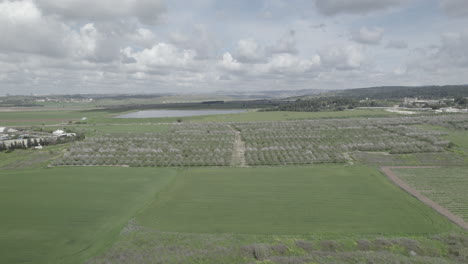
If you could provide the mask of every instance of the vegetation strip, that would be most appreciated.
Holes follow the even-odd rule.
[[[383,166],[385,167],[381,167],[381,171],[394,183],[401,188],[419,200],[430,207],[435,210],[442,215],[448,218],[448,219],[468,231],[468,224],[461,218],[455,215],[445,208],[437,203],[433,201],[415,189],[410,186],[402,180],[394,173],[393,173],[392,169],[404,169],[427,168],[439,168],[435,166],[399,166],[389,167]]]

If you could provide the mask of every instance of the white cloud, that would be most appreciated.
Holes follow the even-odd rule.
[[[293,5],[286,1],[263,1],[266,5],[258,8],[246,0],[234,2],[203,0],[189,2],[181,0],[167,1],[167,14],[164,10],[163,0],[95,0],[0,0],[0,95],[12,91],[50,93],[91,92],[159,92],[171,89],[187,91],[191,88],[199,90],[248,89],[298,89],[314,87],[331,88],[394,84],[441,83],[468,83],[467,31],[463,31],[468,2],[453,0],[433,1],[427,4],[421,0],[327,0],[299,1]],[[365,14],[391,8],[391,12],[382,12],[378,16],[343,16],[331,18],[316,16],[315,4],[320,13],[329,16],[340,14]],[[448,19],[442,16],[432,17],[434,9],[439,5],[441,11],[460,19]],[[412,10],[418,10],[417,15],[389,23],[395,19],[399,19]],[[441,32],[455,32],[444,34],[438,45],[427,46],[436,42]],[[374,24],[385,26],[385,33],[381,28],[359,27]],[[260,18],[265,11],[270,12],[270,19]],[[367,44],[385,44],[369,48]],[[407,47],[420,47],[417,52]],[[346,32],[351,32],[351,36],[346,38]]]
[[[349,70],[358,68],[362,66],[365,60],[362,48],[354,45],[347,45],[345,46],[333,46],[322,49],[319,53],[322,62],[324,66],[340,70]]]
[[[468,1],[464,0],[441,0],[441,5],[442,7],[448,15],[456,17],[468,17]]]
[[[148,48],[152,47],[156,42],[157,44],[157,38],[155,34],[151,30],[144,28],[138,28],[134,33],[129,36],[130,41],[135,45],[137,45],[144,48]]]
[[[277,54],[273,56],[269,62],[265,64],[260,66],[264,72],[271,73],[293,73],[298,74],[307,72],[314,69],[318,69],[321,63],[320,56],[316,55],[310,60],[301,58],[297,56],[291,54],[285,53]]]
[[[101,24],[89,23],[85,24],[74,29],[70,26],[62,22],[55,17],[45,16],[33,1],[26,0],[24,1],[8,1],[0,2],[0,52],[18,52],[28,54],[34,54],[52,57],[58,57],[67,58],[71,60],[78,60],[83,59],[98,62],[107,62],[117,60],[119,57],[121,46],[124,46],[128,41],[132,41],[134,46],[146,42],[150,42],[154,37],[151,32],[135,28],[130,24],[123,25],[117,22],[113,24],[99,23]]]
[[[38,7],[42,9],[45,13],[59,15],[65,19],[76,20],[98,21],[119,19],[135,17],[142,23],[147,24],[156,24],[165,10],[164,2],[160,0],[98,0],[100,1],[92,0],[36,0]]]
[[[398,5],[409,0],[345,0],[315,0],[315,4],[319,12],[325,15],[330,16],[336,15],[341,13],[348,14],[366,14],[374,11],[381,10],[385,9],[389,7]]]
[[[128,47],[122,50],[122,52],[126,57],[134,59],[137,66],[143,69],[160,68],[167,68],[168,70],[171,68],[184,68],[189,66],[194,63],[194,59],[197,53],[193,50],[181,50],[171,44],[163,43],[159,43],[148,49],[146,49],[139,51],[134,51],[132,48]]]
[[[430,48],[424,48],[414,49],[407,66],[409,72],[423,74],[428,78],[435,79],[437,78],[439,83],[445,79],[454,79],[458,80],[458,83],[466,83],[468,75],[466,73],[468,69],[468,41],[468,30],[460,32],[447,33],[442,36],[440,45],[434,45]]]
[[[264,61],[266,58],[265,48],[261,46],[253,39],[242,39],[238,41],[235,53],[236,58],[241,62],[250,63],[262,61]]]
[[[243,67],[242,64],[235,60],[232,55],[228,52],[227,52],[223,54],[222,62],[221,60],[220,64],[225,70],[232,71],[241,71]]]
[[[215,59],[219,55],[218,51],[220,45],[217,39],[212,34],[213,30],[209,26],[202,24],[193,25],[183,33],[178,31],[170,33],[170,42],[175,45],[182,48],[187,49],[194,49],[197,53],[197,59],[203,60],[210,59]]]
[[[465,68],[468,67],[468,30],[462,32],[446,33],[442,38],[442,43],[439,49],[435,52],[434,57],[439,66],[446,68],[447,67],[461,67]]]
[[[286,34],[281,37],[274,45],[269,48],[270,52],[275,53],[284,53],[297,54],[298,52],[297,48],[296,47],[296,41],[295,36],[296,32],[293,30],[289,30]]]
[[[40,11],[32,1],[5,1],[0,3],[0,50],[13,52],[38,53],[50,56],[63,56],[66,48],[62,45],[64,40],[64,35],[68,29],[65,25],[55,20],[44,17]]]
[[[379,45],[382,38],[384,33],[384,29],[378,27],[370,28],[365,27],[361,27],[359,30],[352,33],[352,40],[359,43],[364,44],[373,45]]]
[[[408,48],[408,43],[406,41],[392,40],[387,43],[386,48],[397,49],[404,49]]]

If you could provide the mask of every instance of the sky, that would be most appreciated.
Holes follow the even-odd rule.
[[[26,94],[149,93],[193,93],[222,91],[241,92],[269,90],[336,89],[396,85],[427,85],[468,84],[468,0],[235,0],[50,0],[0,0],[0,95]]]

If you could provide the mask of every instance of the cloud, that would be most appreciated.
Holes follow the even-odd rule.
[[[296,41],[295,36],[296,32],[293,30],[289,30],[286,34],[281,37],[273,46],[269,47],[269,51],[272,53],[283,53],[296,54],[299,52],[298,51],[296,47]]]
[[[174,69],[189,69],[192,64],[194,64],[194,59],[197,53],[193,50],[180,50],[175,46],[171,44],[165,43],[159,43],[150,48],[144,49],[140,51],[135,51],[130,47],[125,48],[121,51],[123,55],[127,58],[133,58],[135,62],[135,66],[141,71],[151,71],[155,69],[171,71],[169,70]]]
[[[305,73],[319,68],[321,61],[320,56],[316,55],[309,59],[304,59],[289,53],[281,53],[273,56],[267,63],[263,65],[259,65],[261,72],[272,73],[298,74]]]
[[[37,6],[44,11],[44,13],[56,15],[68,20],[102,21],[136,17],[141,23],[148,24],[156,24],[160,19],[165,10],[165,3],[161,0],[84,0],[36,0]]]
[[[466,31],[443,34],[442,39],[442,43],[439,49],[435,53],[433,57],[437,61],[440,66],[447,67],[459,67],[468,68],[468,30],[464,30]]]
[[[409,70],[416,71],[424,71],[428,73],[434,73],[453,70],[464,70],[468,69],[468,48],[468,30],[460,32],[447,33],[442,36],[440,45],[434,45],[430,48],[421,48],[413,50],[413,55],[408,65]]]
[[[465,17],[465,19],[468,15],[468,1],[464,0],[439,0],[441,1],[441,5],[444,10],[449,16],[458,17]]]
[[[258,63],[262,62],[264,63],[270,59],[276,54],[298,54],[298,50],[296,46],[295,31],[290,29],[287,33],[282,36],[272,45],[267,45],[265,46],[261,45],[251,38],[239,40],[236,46],[236,50],[233,54],[236,59],[240,62],[245,63]]]
[[[358,46],[352,45],[347,45],[345,46],[333,46],[327,47],[319,51],[320,58],[323,65],[329,68],[341,70],[350,70],[359,68],[364,64],[365,58],[362,48]]]
[[[363,44],[374,45],[378,45],[383,37],[384,31],[382,28],[375,27],[373,28],[361,27],[360,30],[356,31],[352,33],[352,40],[359,43]]]
[[[404,49],[408,48],[408,43],[404,41],[394,40],[390,40],[385,47],[387,48],[394,49]]]
[[[144,48],[149,48],[153,46],[157,41],[157,37],[156,36],[152,31],[145,28],[139,28],[132,34],[130,34],[129,39],[133,44]]]
[[[289,53],[284,53],[274,54],[265,61],[258,61],[255,63],[250,62],[248,63],[243,63],[238,61],[228,52],[223,55],[222,60],[218,63],[221,67],[222,70],[232,73],[237,74],[253,76],[268,76],[271,78],[277,78],[281,76],[287,76],[291,75],[304,74],[314,70],[318,71],[321,64],[320,56],[316,55],[309,59],[305,59]]]
[[[252,63],[256,62],[265,61],[266,57],[266,53],[265,48],[261,46],[253,39],[242,39],[238,41],[235,53],[236,58],[241,62],[246,63]]]
[[[64,37],[68,29],[65,25],[55,20],[43,16],[40,10],[36,7],[32,1],[5,1],[0,3],[0,50],[13,52],[34,53],[43,54],[49,56],[63,56],[66,51],[63,45]]]
[[[190,26],[192,27],[186,32],[175,31],[170,33],[170,42],[175,45],[182,48],[187,49],[194,49],[197,53],[197,59],[203,60],[210,59],[215,59],[219,55],[218,51],[220,46],[219,42],[212,33],[213,31],[209,26],[202,24],[198,24]]]
[[[37,7],[33,1],[27,0],[23,1],[8,1],[0,2],[0,52],[15,52],[27,54],[35,54],[50,57],[54,57],[67,58],[71,60],[85,60],[97,62],[106,62],[118,60],[121,47],[131,42],[136,46],[140,46],[144,47],[153,45],[154,35],[151,31],[136,27],[134,23],[115,22],[111,23],[104,22],[94,23],[87,23],[81,26],[74,25],[73,27],[57,19],[57,17],[49,16],[44,15],[41,10]]]
[[[352,0],[354,1],[346,0],[316,0],[315,4],[319,12],[327,16],[331,16],[339,14],[366,14],[371,12],[385,9],[389,7],[399,5],[406,0]]]
[[[241,71],[243,67],[241,63],[240,63],[236,60],[233,57],[229,52],[227,52],[223,54],[223,57],[220,63],[219,63],[223,69],[230,71]]]

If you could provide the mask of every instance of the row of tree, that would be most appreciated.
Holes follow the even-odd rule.
[[[307,99],[305,100],[299,99],[294,102],[280,105],[262,110],[265,111],[289,111],[308,112],[331,111],[342,111],[346,109],[353,109],[357,107],[370,107],[389,106],[389,102],[370,100],[361,100],[353,98],[345,97],[318,97],[316,98]]]

